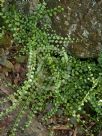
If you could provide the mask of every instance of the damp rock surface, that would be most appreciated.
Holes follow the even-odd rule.
[[[21,136],[48,136],[48,132],[46,128],[39,122],[37,118],[34,118],[32,121],[32,122],[29,128],[26,129],[24,133],[18,135]]]
[[[102,0],[62,0],[46,0],[48,7],[53,8],[59,5],[63,7],[64,8],[64,12],[61,13],[56,15],[57,16],[53,16],[52,21],[52,26],[54,30],[56,30],[57,33],[63,36],[65,36],[69,35],[78,39],[78,41],[77,43],[75,42],[71,44],[68,45],[68,51],[69,51],[74,55],[80,58],[94,58],[98,57],[98,55],[102,48]]]
[[[17,10],[25,15],[27,15],[32,14],[36,7],[39,2],[39,0],[5,0],[5,6],[7,9],[11,6],[9,5],[15,5],[15,6]]]

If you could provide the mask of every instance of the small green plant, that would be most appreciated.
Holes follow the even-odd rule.
[[[82,61],[68,54],[65,47],[69,42],[73,42],[73,39],[69,37],[62,37],[58,35],[51,29],[51,25],[50,16],[56,15],[58,13],[64,11],[60,6],[56,8],[50,10],[46,8],[46,4],[44,2],[43,4],[39,4],[34,12],[28,16],[20,13],[13,7],[7,11],[3,8],[0,14],[3,19],[4,23],[2,30],[10,32],[13,36],[15,43],[22,44],[22,48],[20,52],[28,56],[27,71],[26,78],[23,84],[19,86],[18,90],[0,102],[1,105],[8,101],[12,101],[12,105],[0,113],[0,120],[11,113],[18,108],[19,112],[14,122],[11,130],[9,136],[15,136],[17,129],[22,118],[27,113],[28,120],[22,128],[22,130],[29,126],[33,118],[37,113],[42,112],[45,114],[44,118],[45,120],[53,116],[58,113],[61,108],[62,114],[68,116],[68,118],[72,117],[76,118],[78,122],[81,122],[80,118],[82,114],[87,114],[85,108],[85,104],[90,104],[91,108],[95,113],[95,114],[92,118],[98,125],[99,121],[101,124],[102,112],[102,75],[101,66],[93,61]],[[52,109],[48,111],[45,110],[50,103]],[[46,21],[43,20],[46,19]]]

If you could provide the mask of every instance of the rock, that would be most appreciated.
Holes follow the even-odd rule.
[[[100,131],[98,136],[102,136],[102,130]]]
[[[22,2],[18,1],[16,1],[16,4],[18,8],[19,6],[19,10],[25,14],[29,14],[33,13],[34,10],[39,1],[40,0],[30,0],[26,1],[26,0]]]
[[[25,131],[25,134],[28,136],[48,136],[48,132],[46,128],[35,118],[32,120],[32,123],[30,127]],[[24,134],[22,135],[24,136]]]
[[[68,52],[69,51],[74,55],[80,58],[97,58],[99,53],[102,48],[102,0],[89,0],[82,0],[84,1],[76,0],[71,1],[69,0],[56,0],[49,1],[51,0],[46,0],[47,3],[49,8],[57,7],[59,5],[63,7],[64,8],[64,12],[56,15],[57,16],[53,16],[52,21],[52,26],[54,30],[56,30],[57,33],[63,36],[65,36],[69,35],[73,37],[75,37],[75,39],[78,39],[78,43],[75,42],[70,44],[68,48]]]
[[[9,5],[13,6],[11,5],[16,5],[14,6],[18,9],[17,10],[26,15],[31,14],[34,10],[36,6],[39,2],[39,0],[5,0],[5,6],[7,9],[11,6]]]

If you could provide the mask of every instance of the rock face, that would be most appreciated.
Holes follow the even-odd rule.
[[[5,5],[8,9],[10,5],[15,5],[17,9],[17,10],[26,15],[29,14],[31,14],[34,10],[39,1],[40,0],[5,0]]]
[[[98,57],[98,54],[99,52],[102,48],[102,0],[46,0],[48,7],[52,8],[57,6],[59,5],[63,7],[64,8],[64,12],[53,17],[52,21],[52,25],[53,29],[55,29],[57,33],[63,36],[69,35],[78,39],[78,40],[77,44],[75,41],[73,44],[68,45],[68,51],[74,55],[80,58],[94,58]]]
[[[38,121],[35,117],[32,121],[32,123],[30,127],[26,129],[28,130],[24,131],[26,132],[20,135],[21,136],[48,136],[48,130],[39,122]]]

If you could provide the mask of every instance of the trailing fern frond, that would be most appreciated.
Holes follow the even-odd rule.
[[[0,99],[0,105],[8,101],[11,101],[12,105],[0,113],[0,120],[14,111],[18,108],[20,110],[15,121],[11,130],[10,136],[15,136],[17,129],[19,125],[20,121],[25,114],[29,111],[29,114],[27,114],[27,121],[22,128],[30,127],[29,126],[34,116],[41,112],[44,114],[45,120],[53,116],[58,114],[59,109],[62,110],[62,114],[68,117],[74,117],[78,120],[82,114],[83,115],[85,104],[86,103],[90,105],[93,111],[97,113],[98,119],[101,123],[102,109],[102,82],[100,82],[102,78],[102,72],[100,64],[95,63],[95,61],[83,61],[68,54],[68,52],[66,49],[69,43],[75,42],[75,39],[69,37],[63,37],[56,34],[55,31],[51,31],[51,20],[49,21],[50,17],[59,13],[63,11],[62,7],[58,7],[50,10],[46,8],[46,3],[42,4],[39,4],[33,13],[28,16],[23,14],[19,12],[13,7],[7,11],[3,8],[0,14],[4,22],[3,30],[8,31],[12,34],[14,42],[22,46],[20,53],[22,52],[27,55],[28,60],[27,61],[27,71],[26,78],[23,84],[19,86],[15,93],[10,95],[2,101]],[[48,104],[51,104],[51,110],[47,112],[46,108]],[[91,117],[94,119],[95,121],[95,117]],[[43,19],[47,18],[47,20]]]

